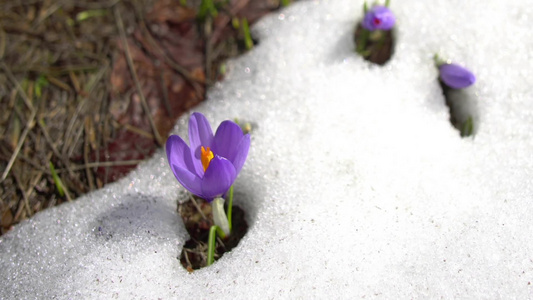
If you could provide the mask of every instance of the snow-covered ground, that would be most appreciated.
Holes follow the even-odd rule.
[[[357,22],[362,19],[362,0],[302,1],[262,20],[252,29],[260,44],[255,49],[229,64],[229,76],[210,91],[209,100],[197,108],[215,125],[226,119],[237,118],[255,123],[249,157],[236,183],[236,204],[246,209],[250,229],[237,248],[209,267],[188,274],[177,259],[188,236],[176,209],[177,200],[184,201],[188,195],[175,179],[161,150],[125,179],[72,202],[44,211],[0,238],[0,298],[119,299],[196,299],[317,298],[340,299],[371,298],[533,298],[533,6],[530,0],[474,0],[392,1],[391,8],[397,15],[395,54],[385,67],[373,66],[354,53],[353,33]],[[431,56],[437,53],[473,70],[478,80],[467,92],[478,131],[474,138],[461,138],[450,122]],[[176,133],[186,137],[188,115],[177,122]]]

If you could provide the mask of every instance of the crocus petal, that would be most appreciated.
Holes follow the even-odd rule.
[[[378,30],[391,30],[395,23],[395,16],[389,8],[385,6],[375,5],[366,13],[362,22],[362,26],[366,29],[371,31]]]
[[[189,126],[188,130],[189,134],[190,148],[195,157],[199,160],[201,153],[201,146],[207,147],[211,147],[213,139],[213,135],[211,127],[208,121],[203,114],[196,112],[191,115],[189,122]]]
[[[455,89],[459,89],[467,87],[475,83],[476,79],[474,74],[465,68],[455,64],[444,64],[439,67],[440,77],[443,82],[448,86]]]
[[[181,185],[190,192],[198,197],[205,198],[202,192],[202,179],[188,170],[181,168],[174,164],[171,164],[170,166],[176,178]]]
[[[202,190],[201,189],[201,179],[197,174],[190,149],[184,141],[179,136],[173,135],[168,138],[166,145],[166,151],[167,157],[170,167],[178,181],[188,190],[192,193],[201,197]]]
[[[201,188],[203,196],[207,201],[211,201],[215,197],[223,195],[230,187],[233,183],[235,179],[237,174],[235,169],[232,163],[228,160],[217,155],[211,160],[210,164],[205,173],[201,183]]]
[[[220,124],[215,134],[213,141],[213,149],[212,149],[215,154],[228,159],[228,160],[233,161],[238,149],[239,144],[244,135],[241,128],[235,123],[231,121],[227,120]]]
[[[250,145],[250,134],[246,134],[241,140],[237,147],[237,152],[232,162],[236,170],[236,172],[238,175],[243,166],[246,160],[248,153]]]
[[[198,176],[203,173],[203,169],[197,167],[192,156],[191,150],[188,145],[184,142],[182,138],[176,135],[172,135],[167,139],[166,146],[166,152],[168,161],[170,166],[174,165],[179,168],[187,170],[192,173]],[[199,171],[202,170],[202,172]]]

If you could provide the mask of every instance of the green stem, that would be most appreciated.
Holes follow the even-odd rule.
[[[207,262],[207,266],[211,265],[214,261],[215,242],[216,236],[216,230],[218,226],[212,225],[209,232],[208,245]]]
[[[222,229],[218,226],[216,226],[216,231],[219,236],[223,239],[227,238],[226,237],[226,235]]]
[[[440,56],[436,53],[433,57],[434,62],[437,67],[441,67],[440,66],[447,63],[446,61],[439,57]]]
[[[210,229],[209,233],[208,242],[207,265],[207,266],[211,265],[214,261],[214,254],[216,246],[216,234],[220,235],[223,238],[225,238],[225,234],[219,226],[213,225]]]
[[[389,7],[390,5],[390,0],[386,0],[385,3],[385,7]]]
[[[229,188],[228,198],[227,217],[229,225],[230,231],[232,230],[232,212],[233,194],[233,185]]]
[[[473,119],[470,115],[467,120],[462,124],[462,127],[460,133],[461,133],[461,137],[467,137],[472,135],[473,133],[473,127],[474,127],[473,123]]]
[[[369,37],[370,33],[367,29],[362,29],[361,35],[358,40],[357,50],[356,51],[361,54],[363,53],[366,47],[367,41]]]

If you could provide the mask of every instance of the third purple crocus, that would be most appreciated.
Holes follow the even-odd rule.
[[[445,63],[438,66],[439,70],[439,76],[443,83],[449,87],[455,89],[460,89],[465,88],[475,83],[476,79],[475,75],[467,69],[459,65],[451,63]]]

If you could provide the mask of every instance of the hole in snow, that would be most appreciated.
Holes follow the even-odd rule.
[[[381,30],[371,31],[365,30],[359,22],[355,31],[354,38],[355,42],[356,52],[362,56],[366,60],[379,65],[383,65],[389,61],[394,51],[395,41],[395,29],[385,31]]]
[[[213,224],[211,205],[202,199],[194,197],[194,199],[178,204],[178,211],[191,238],[185,244],[180,255],[180,261],[183,267],[190,272],[207,266],[208,239],[210,229]],[[233,205],[232,219],[233,227],[231,233],[227,238],[223,239],[217,236],[216,242],[215,261],[222,257],[224,253],[231,251],[237,245],[248,230],[248,225],[245,219],[245,213],[240,207]]]
[[[445,98],[445,102],[449,109],[450,113],[450,122],[459,132],[462,137],[474,136],[478,129],[479,119],[476,113],[476,105],[475,96],[468,92],[468,89],[453,89],[445,85],[439,78],[439,82]]]

